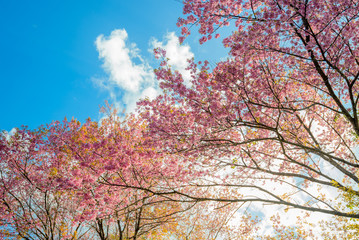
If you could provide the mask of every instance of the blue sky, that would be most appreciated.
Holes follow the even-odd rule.
[[[158,65],[149,50],[156,43],[164,47],[170,47],[168,43],[180,34],[180,30],[176,26],[177,18],[182,15],[182,4],[176,0],[140,0],[136,1],[116,0],[36,0],[23,0],[19,1],[0,1],[0,27],[1,33],[0,44],[1,92],[2,118],[0,118],[0,129],[9,131],[14,127],[25,125],[34,128],[55,120],[61,120],[65,117],[70,118],[74,117],[83,122],[88,116],[97,121],[99,117],[99,105],[103,105],[105,100],[118,103],[117,106],[131,110],[134,105],[126,106],[131,102],[143,95],[144,88],[149,86],[157,89],[155,83],[146,83],[150,77],[150,73]],[[148,76],[140,75],[146,80],[141,80],[139,84],[147,85],[135,93],[126,93],[126,88],[116,77],[111,75],[117,73],[113,68],[117,68],[121,61],[113,64],[110,58],[118,53],[105,46],[117,30],[117,35],[127,34],[127,38],[122,35],[124,45],[122,50],[130,49],[130,57],[133,65],[142,68]],[[187,56],[193,56],[197,59],[208,59],[214,61],[224,54],[218,39],[200,46],[198,42],[199,35],[195,35],[185,41],[184,46],[171,46],[178,49],[187,46]],[[99,58],[101,46],[103,51],[103,56]],[[101,41],[96,41],[102,35]]]

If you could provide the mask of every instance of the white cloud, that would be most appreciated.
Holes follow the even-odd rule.
[[[303,229],[309,231],[311,230],[314,235],[319,239],[321,239],[322,230],[320,226],[320,221],[331,221],[335,219],[332,215],[316,212],[312,212],[307,216],[307,211],[302,210],[285,206],[286,205],[271,205],[260,203],[256,203],[254,202],[245,210],[255,216],[258,216],[261,221],[258,226],[257,234],[261,236],[268,235],[273,237],[275,232],[273,226],[273,222],[271,217],[277,214],[280,220],[281,225],[283,226],[301,228],[300,224],[305,220],[306,224],[302,225]],[[305,190],[313,195],[324,194],[329,199],[335,199],[338,193],[329,187],[324,187],[318,190],[318,185],[312,184]],[[285,193],[289,193],[293,192],[291,188],[281,184],[280,188],[275,188],[276,184],[267,183],[261,187],[263,187],[267,190],[278,195]],[[310,199],[306,193],[298,192],[291,197],[295,197],[294,203],[305,204],[306,201]],[[248,192],[240,191],[248,196]],[[318,205],[324,207],[323,203]],[[244,213],[242,212],[238,212],[239,215]]]
[[[97,37],[96,42],[97,49],[99,53],[99,58],[104,60],[103,67],[106,72],[110,74],[110,81],[115,83],[126,91],[133,92],[138,92],[144,84],[151,84],[153,81],[152,69],[146,65],[139,54],[139,50],[135,44],[125,44],[128,37],[126,30],[114,30],[108,38],[101,35]],[[140,60],[141,64],[135,64],[133,60],[137,58]]]
[[[126,108],[127,112],[133,111],[136,107],[136,103],[141,97],[145,97],[147,92],[151,98],[156,97],[158,88],[154,77],[153,70],[142,58],[139,53],[141,52],[136,46],[136,44],[128,42],[128,35],[125,29],[119,29],[112,31],[109,37],[102,35],[98,36],[95,43],[99,53],[99,57],[103,62],[103,68],[109,76],[109,78],[94,79],[98,86],[109,91],[110,96],[116,107],[122,108]]]
[[[190,75],[190,71],[186,70],[186,69],[188,65],[187,59],[191,59],[195,56],[194,55],[191,51],[190,46],[186,44],[180,44],[177,36],[172,32],[169,32],[165,37],[165,44],[164,42],[160,42],[156,39],[151,40],[151,44],[152,48],[161,48],[165,50],[166,50],[166,55],[169,59],[169,63],[173,68],[173,69],[177,70],[182,74],[185,84],[189,85],[191,77]]]
[[[11,136],[15,135],[17,131],[17,129],[15,128],[13,128],[9,131],[11,132],[5,131],[0,132],[0,135],[1,133],[4,137],[5,135],[6,140],[9,140]]]
[[[158,85],[153,72],[153,69],[141,55],[135,43],[128,42],[128,35],[125,29],[118,29],[111,32],[110,36],[107,37],[103,35],[98,36],[95,42],[100,59],[103,60],[103,68],[109,76],[108,78],[94,78],[94,82],[101,88],[109,91],[110,96],[116,107],[121,109],[126,108],[127,113],[132,111],[136,108],[136,103],[139,99],[148,97],[151,99],[155,98],[160,92]],[[170,59],[169,64],[176,70],[180,71],[183,75],[186,82],[189,82],[190,76],[189,72],[184,69],[187,67],[187,59],[193,58],[194,54],[190,50],[189,45],[180,45],[177,36],[173,33],[168,33],[162,42],[155,39],[150,40],[151,53],[153,48],[162,47],[167,51],[167,55]]]
[[[16,135],[14,134],[18,131],[17,130],[16,128],[12,128],[9,133],[10,136]]]

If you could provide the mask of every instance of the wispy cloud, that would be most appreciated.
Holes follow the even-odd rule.
[[[147,97],[152,98],[156,97],[160,92],[158,85],[153,72],[153,68],[148,63],[140,54],[140,49],[137,48],[136,44],[128,41],[128,35],[125,29],[118,29],[111,32],[110,36],[106,36],[102,35],[98,36],[95,42],[99,56],[103,63],[102,67],[108,75],[108,78],[98,78],[94,79],[95,83],[100,87],[108,91],[112,102],[118,107],[122,109],[126,108],[126,112],[130,112],[134,110],[139,99]],[[179,71],[183,74],[186,81],[189,81],[190,73],[184,69],[187,67],[187,59],[193,58],[194,54],[190,50],[189,45],[180,45],[177,36],[173,33],[168,33],[162,41],[153,38],[149,43],[151,52],[153,48],[160,47],[165,49],[170,60],[169,62],[174,69]]]
[[[177,36],[172,32],[169,32],[164,38],[165,41],[159,41],[156,39],[152,39],[151,44],[152,48],[161,48],[165,50],[166,50],[166,55],[169,59],[168,63],[172,66],[174,70],[177,70],[181,73],[185,83],[186,84],[188,85],[190,81],[190,73],[188,70],[184,70],[187,68],[188,64],[187,59],[191,59],[195,56],[194,55],[191,51],[190,46],[186,44],[180,44]]]
[[[140,55],[140,51],[137,47],[135,43],[128,43],[128,35],[125,29],[119,29],[111,32],[110,36],[106,37],[103,35],[98,36],[95,43],[99,53],[99,57],[103,62],[102,66],[108,75],[109,77],[95,80],[99,86],[109,91],[111,99],[113,100],[118,107],[127,109],[127,111],[131,111],[135,108],[137,100],[141,97],[145,97],[144,92],[149,97],[154,97],[157,93],[157,85],[154,78],[153,69],[144,61]]]
[[[103,35],[98,36],[96,40],[96,44],[100,59],[104,60],[103,67],[110,76],[110,81],[118,85],[126,91],[133,92],[139,91],[144,84],[153,82],[153,78],[150,67],[144,62],[139,54],[139,50],[134,43],[130,44],[126,43],[128,36],[126,30],[114,30],[108,38]],[[139,64],[134,63],[134,59],[140,60]]]
[[[17,131],[17,129],[15,128],[13,128],[9,131],[11,132],[5,131],[0,132],[0,134],[3,134],[7,140],[9,140],[11,136],[15,135]]]

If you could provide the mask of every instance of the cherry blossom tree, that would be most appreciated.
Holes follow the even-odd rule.
[[[177,193],[188,199],[200,201],[210,200],[229,203],[261,202],[267,205],[283,205],[286,211],[293,208],[313,212],[318,212],[349,219],[358,219],[359,173],[358,149],[359,133],[358,109],[359,47],[358,35],[359,29],[359,2],[347,0],[262,0],[234,1],[206,0],[202,1],[184,0],[184,18],[180,18],[177,25],[183,28],[181,42],[197,25],[202,36],[200,43],[210,40],[212,36],[219,37],[219,28],[233,24],[233,33],[223,39],[224,46],[230,49],[228,59],[220,62],[211,70],[207,61],[203,63],[190,60],[189,65],[192,75],[191,85],[186,85],[181,74],[170,67],[164,50],[156,49],[155,54],[162,60],[161,67],[155,72],[165,93],[154,100],[144,100],[139,103],[142,115],[148,122],[151,141],[163,151],[189,159],[189,165],[202,169],[203,174],[188,184],[193,188],[207,189],[204,191],[184,191],[180,188],[171,188],[157,193],[164,194]],[[338,196],[343,194],[352,196],[349,205],[344,206]],[[224,189],[232,190],[214,197],[213,192],[220,192]]]
[[[62,191],[56,187],[56,183],[52,176],[56,171],[50,167],[49,157],[51,159],[50,152],[43,152],[43,129],[36,131],[32,131],[25,129],[18,129],[15,134],[11,136],[4,134],[0,135],[0,158],[1,162],[0,177],[0,187],[1,193],[0,204],[1,208],[0,212],[1,224],[0,236],[5,239],[15,237],[26,239],[76,239],[87,238],[86,231],[82,232],[83,223],[74,221],[77,213],[82,211],[74,200],[72,194]]]
[[[157,196],[153,196],[139,189],[153,183],[157,185],[156,173],[153,167],[159,167],[155,160],[148,157],[155,157],[139,143],[142,127],[131,120],[121,122],[113,119],[113,115],[103,121],[101,126],[89,120],[84,125],[75,120],[52,123],[35,131],[20,129],[12,136],[2,134],[0,140],[1,178],[1,229],[2,237],[17,237],[28,239],[107,239],[114,235],[118,239],[136,239],[163,225],[170,225],[176,213],[184,210],[179,203],[168,201]],[[139,188],[126,188],[127,183]]]
[[[208,203],[199,204],[195,201],[182,201],[181,197],[153,194],[149,190],[153,191],[174,185],[178,185],[180,181],[185,181],[189,169],[184,169],[179,166],[178,156],[174,162],[173,157],[161,152],[152,145],[147,145],[143,134],[148,126],[134,115],[120,121],[115,112],[110,111],[108,116],[99,124],[90,120],[83,124],[76,120],[55,122],[36,130],[20,129],[13,135],[2,134],[0,140],[1,178],[1,238],[17,237],[27,239],[166,239],[182,232],[182,236],[205,235],[210,229],[218,234],[226,229],[226,224],[218,220],[229,218],[224,206],[211,221],[206,217],[206,224],[201,223],[202,215]]]

